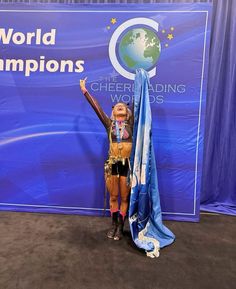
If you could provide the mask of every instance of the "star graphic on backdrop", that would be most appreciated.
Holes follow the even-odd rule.
[[[168,47],[169,46],[167,42],[165,45],[165,47]]]
[[[116,18],[112,18],[110,22],[113,24],[114,24],[118,21],[117,20]]]
[[[110,26],[107,26],[108,31],[110,28]]]
[[[174,27],[171,27],[170,30],[173,31],[174,29]]]
[[[168,34],[167,38],[170,40],[172,40],[174,38],[173,34]]]
[[[167,31],[164,29],[163,28],[162,33],[165,33]]]

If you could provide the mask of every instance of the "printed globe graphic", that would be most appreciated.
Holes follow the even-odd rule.
[[[128,31],[122,38],[119,45],[119,56],[121,61],[125,67],[131,70],[134,70],[138,68],[142,68],[148,70],[155,65],[160,55],[161,48],[160,41],[156,34],[153,31],[146,28],[136,28]]]

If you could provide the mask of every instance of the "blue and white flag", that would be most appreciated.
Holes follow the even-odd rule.
[[[136,71],[134,101],[134,120],[133,143],[133,147],[131,157],[131,191],[129,217],[131,232],[133,240],[138,247],[146,250],[147,256],[155,258],[159,256],[159,249],[172,243],[175,238],[174,234],[162,223],[162,215],[161,211],[155,157],[152,138],[152,119],[150,105],[148,88],[149,84],[149,77],[147,72],[141,68]]]

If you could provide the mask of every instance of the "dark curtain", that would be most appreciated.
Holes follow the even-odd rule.
[[[236,55],[235,51],[236,47],[236,0],[219,0],[214,2],[211,43],[208,82],[208,89],[206,115],[205,137],[204,160],[201,199],[201,209],[210,211],[236,215]]]
[[[172,3],[213,2],[212,32],[211,36],[210,59],[209,66],[206,114],[204,156],[201,197],[201,209],[208,211],[217,212],[236,215],[236,114],[236,47],[236,0],[159,0],[63,0],[14,0],[14,2],[40,3],[65,3],[69,4],[78,3],[162,3]],[[13,1],[4,0],[3,2],[13,2]]]

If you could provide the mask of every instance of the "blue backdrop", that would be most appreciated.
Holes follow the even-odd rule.
[[[94,214],[102,214],[104,185],[103,174],[103,164],[107,154],[108,146],[107,137],[103,127],[79,90],[79,79],[88,76],[88,90],[99,100],[105,111],[109,114],[113,103],[119,101],[131,102],[133,93],[133,81],[117,73],[110,60],[108,51],[110,40],[115,30],[126,21],[138,17],[151,19],[158,23],[158,31],[154,30],[161,44],[160,56],[150,69],[157,67],[157,72],[151,79],[150,95],[153,117],[153,137],[156,155],[161,203],[164,217],[170,219],[198,221],[199,211],[199,197],[201,181],[203,139],[209,42],[210,20],[210,4],[173,5],[157,4],[150,9],[150,5],[129,6],[129,12],[126,5],[113,6],[107,5],[87,5],[70,8],[59,6],[47,6],[47,10],[29,5],[24,7],[13,5],[1,7],[0,30],[1,35],[0,80],[1,91],[0,158],[1,162],[0,175],[0,210],[10,210]],[[132,28],[128,27],[119,38],[116,47],[119,62],[124,66],[119,48],[120,42],[125,33]],[[51,29],[55,29],[55,39],[48,46],[49,36],[42,41],[42,35],[49,32],[53,34]],[[142,21],[134,27],[138,29],[145,28],[154,31]],[[9,64],[9,59],[18,60],[17,64]],[[63,68],[63,60],[71,63]],[[126,70],[132,73],[132,69],[125,67]],[[41,38],[36,30],[40,28]]]

